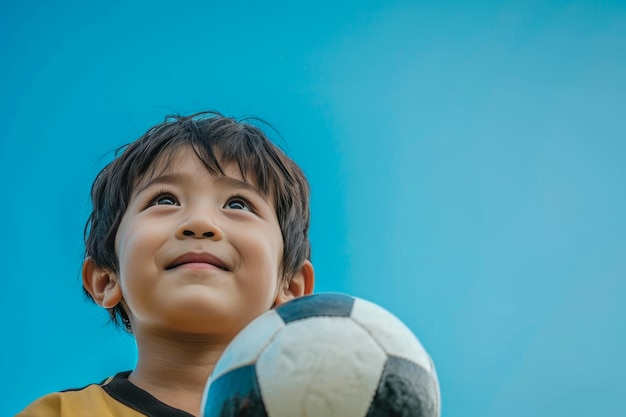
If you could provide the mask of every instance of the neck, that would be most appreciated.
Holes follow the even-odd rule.
[[[209,339],[204,335],[200,336],[192,335],[160,335],[145,331],[135,333],[138,349],[138,360],[136,368],[129,377],[130,381],[164,403],[187,412],[195,416],[199,415],[202,397],[206,382],[216,363],[229,341]]]

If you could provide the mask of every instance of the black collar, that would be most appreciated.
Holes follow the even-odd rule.
[[[131,371],[117,373],[107,384],[106,382],[101,386],[110,396],[133,409],[150,417],[193,417],[192,415],[184,411],[174,408],[163,403],[147,392],[138,387],[128,380]]]

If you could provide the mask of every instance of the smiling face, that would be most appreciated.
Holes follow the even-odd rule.
[[[283,251],[283,241],[275,209],[271,199],[257,191],[254,186],[243,181],[238,167],[231,165],[225,167],[225,176],[215,176],[210,173],[190,148],[186,147],[176,153],[165,169],[159,170],[136,185],[116,236],[115,247],[120,266],[116,273],[110,273],[119,290],[123,305],[135,331],[145,329],[195,333],[210,333],[230,338],[256,317],[272,307],[279,292],[280,267]]]

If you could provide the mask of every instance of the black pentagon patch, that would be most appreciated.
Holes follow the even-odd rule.
[[[293,321],[311,317],[328,316],[349,317],[351,313],[355,300],[353,297],[347,295],[335,293],[322,293],[296,298],[278,307],[276,311],[286,323]]]
[[[438,417],[439,409],[439,397],[437,383],[433,375],[413,362],[399,357],[389,356],[384,368],[378,388],[366,416],[371,417]]]
[[[204,409],[204,417],[267,417],[257,381],[254,365],[248,365],[228,372],[213,381],[208,391]]]

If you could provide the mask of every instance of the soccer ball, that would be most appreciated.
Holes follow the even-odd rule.
[[[440,399],[439,386],[433,362],[413,333],[397,318],[381,307],[366,300],[342,294],[322,293],[294,299],[258,317],[239,333],[222,354],[205,388],[201,415],[205,417],[267,417],[438,417],[440,413]]]

